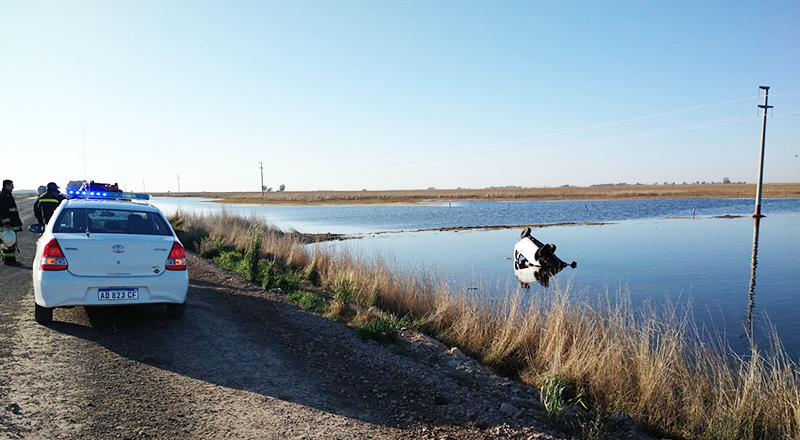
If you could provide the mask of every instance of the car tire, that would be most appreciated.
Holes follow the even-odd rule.
[[[53,318],[53,308],[49,308],[45,307],[35,304],[35,318],[36,322],[43,325],[51,323]]]
[[[185,303],[177,304],[169,303],[171,304],[167,304],[167,313],[168,317],[176,319],[182,318],[185,312]]]

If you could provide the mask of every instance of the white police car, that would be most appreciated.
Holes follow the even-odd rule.
[[[46,226],[34,225],[29,230],[43,233],[38,241],[33,267],[33,281],[35,296],[35,320],[43,325],[52,321],[54,308],[68,306],[94,306],[144,304],[166,304],[168,316],[176,318],[183,317],[188,288],[188,274],[184,248],[164,215],[155,207],[146,202],[150,196],[143,194],[96,191],[69,191],[70,198],[61,203]]]

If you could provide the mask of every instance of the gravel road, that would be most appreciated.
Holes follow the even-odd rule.
[[[167,318],[164,306],[123,306],[119,307],[55,309],[53,325],[42,326],[35,323],[30,269],[37,236],[26,231],[20,234],[23,267],[0,266],[0,438],[19,439],[406,439],[567,438],[563,424],[550,424],[539,410],[536,390],[493,375],[470,359],[448,353],[436,341],[419,336],[399,354],[376,343],[358,340],[353,330],[286,303],[280,295],[267,292],[193,254],[189,256],[190,284],[186,314],[180,321]],[[26,226],[32,223],[32,214],[24,212],[32,200],[18,200]]]

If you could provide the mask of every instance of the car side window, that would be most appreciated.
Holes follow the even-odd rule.
[[[63,211],[59,217],[53,230],[54,232],[69,233],[79,233],[86,232],[88,225],[90,233],[92,230],[92,221],[89,217],[86,209],[68,209]]]

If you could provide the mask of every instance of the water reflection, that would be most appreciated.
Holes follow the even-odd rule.
[[[760,217],[754,217],[754,225],[753,242],[751,258],[751,269],[748,299],[747,323],[746,327],[748,334],[748,338],[752,344],[753,338],[753,312],[755,304],[754,293],[756,282],[757,259]]]
[[[515,269],[514,273],[520,282],[520,287],[524,289],[529,289],[532,282],[536,282],[546,288],[549,287],[550,281],[550,277],[561,271],[563,269],[549,268],[544,268],[537,266],[531,266],[521,269]]]

